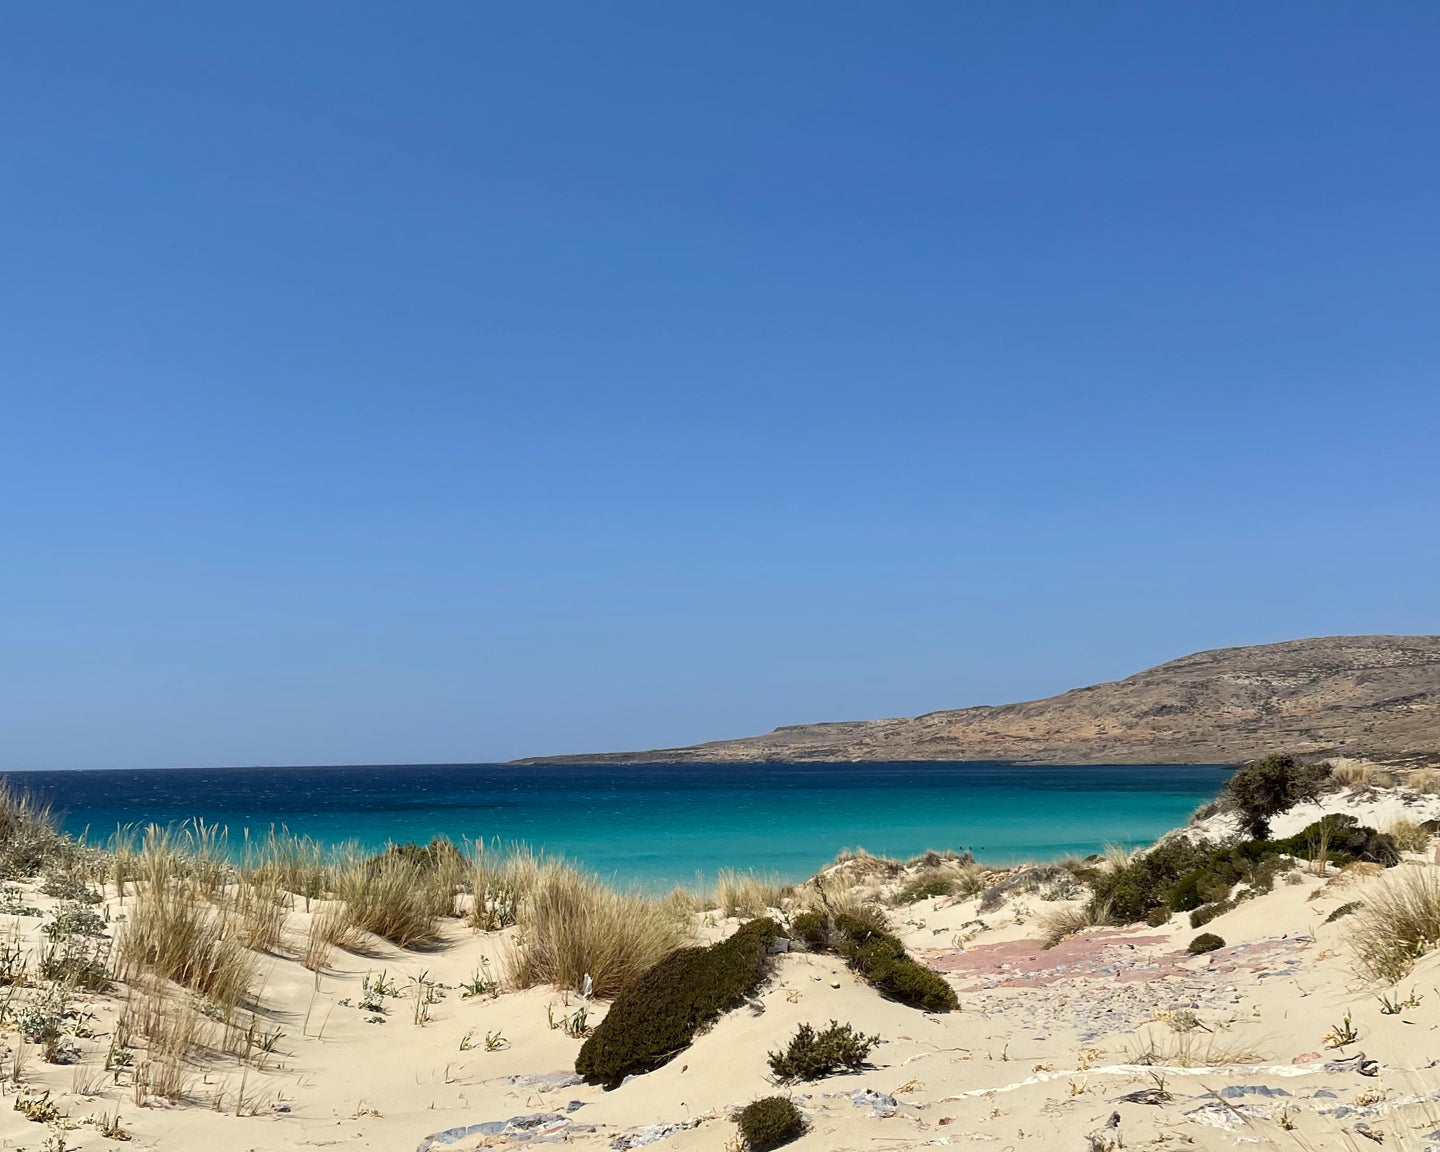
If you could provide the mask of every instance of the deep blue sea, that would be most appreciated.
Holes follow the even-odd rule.
[[[10,782],[50,802],[66,829],[101,844],[120,825],[177,823],[194,817],[229,827],[232,845],[246,826],[254,834],[278,825],[328,842],[357,841],[370,848],[436,836],[521,842],[628,882],[689,884],[724,867],[750,868],[793,881],[809,876],[847,846],[904,859],[928,849],[968,849],[985,862],[998,864],[1100,850],[1108,843],[1150,842],[1218,792],[1228,772],[1209,766],[1016,767],[991,763],[905,763],[839,764],[527,766],[477,765],[72,771],[10,773]]]

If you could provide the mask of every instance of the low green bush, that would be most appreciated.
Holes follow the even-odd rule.
[[[1192,911],[1189,917],[1189,924],[1192,929],[1198,929],[1217,917],[1233,909],[1234,905],[1230,900],[1223,900],[1203,905]]]
[[[794,937],[802,941],[812,952],[824,952],[830,949],[830,918],[823,912],[807,911],[798,913],[792,918],[790,931]]]
[[[1108,906],[1108,920],[1117,924],[1165,922],[1161,913],[1190,912],[1209,904],[1225,902],[1236,885],[1245,884],[1247,895],[1273,890],[1276,876],[1289,867],[1285,858],[1312,859],[1324,845],[1328,862],[1340,866],[1360,859],[1391,867],[1401,858],[1390,836],[1364,825],[1347,814],[1329,814],[1293,836],[1277,840],[1253,839],[1221,848],[1191,844],[1179,838],[1163,842],[1129,864],[1093,879],[1092,906],[1097,910]]]
[[[958,999],[953,989],[940,975],[909,956],[897,938],[863,918],[844,914],[833,917],[832,928],[838,939],[836,950],[859,975],[883,994],[909,1006],[938,1013],[958,1009]]]
[[[794,1140],[804,1132],[804,1119],[798,1108],[789,1100],[779,1095],[755,1100],[740,1111],[738,1118],[739,1133],[745,1147],[751,1152],[768,1152]]]
[[[741,1003],[758,988],[768,970],[767,949],[780,933],[779,925],[766,917],[743,924],[731,937],[712,946],[681,948],[669,954],[618,995],[605,1018],[585,1042],[577,1057],[575,1071],[589,1082],[615,1087],[627,1076],[652,1071],[690,1045],[698,1031]]]
[[[1196,936],[1190,943],[1187,950],[1191,955],[1199,955],[1225,947],[1224,939],[1213,933],[1206,932]]]
[[[865,1064],[871,1051],[879,1042],[879,1037],[855,1032],[850,1024],[841,1025],[832,1019],[828,1027],[818,1031],[808,1023],[800,1025],[784,1050],[769,1053],[769,1064],[774,1075],[782,1082],[801,1080],[810,1081],[847,1069],[858,1069]]]

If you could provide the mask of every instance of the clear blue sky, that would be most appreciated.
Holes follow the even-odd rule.
[[[666,744],[758,732],[780,723],[890,715],[1044,695],[1205,648],[1345,632],[1440,632],[1440,68],[1440,10],[1431,4],[1284,4],[11,4],[0,14],[0,646],[0,768],[478,760]]]

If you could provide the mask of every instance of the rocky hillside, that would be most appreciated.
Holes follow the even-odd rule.
[[[1201,652],[1151,668],[1123,680],[1078,689],[1037,701],[934,712],[914,717],[787,726],[764,735],[673,749],[534,759],[526,762],[660,762],[916,760],[1001,760],[1036,763],[1234,763],[1278,750],[1410,762],[1440,762],[1440,636],[1354,636],[1319,638]]]

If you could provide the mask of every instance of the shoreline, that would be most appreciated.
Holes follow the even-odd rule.
[[[26,843],[42,847],[33,875],[6,880],[0,922],[26,963],[10,960],[0,1080],[16,1109],[0,1108],[0,1139],[28,1147],[55,1136],[81,1152],[110,1147],[118,1129],[145,1147],[239,1152],[343,1142],[356,1148],[473,1150],[550,1141],[594,1149],[649,1146],[721,1152],[736,1136],[731,1110],[763,1094],[788,1097],[810,1127],[792,1146],[802,1151],[886,1143],[899,1149],[990,1140],[1083,1149],[1116,1113],[1125,1147],[1231,1148],[1238,1136],[1283,1148],[1296,1131],[1316,1147],[1343,1147],[1365,1126],[1389,1132],[1391,1147],[1417,1148],[1427,1101],[1440,1087],[1423,1021],[1434,1008],[1423,993],[1440,977],[1440,953],[1426,952],[1398,983],[1360,979],[1354,964],[1355,911],[1397,882],[1440,877],[1422,820],[1440,819],[1440,795],[1427,778],[1385,785],[1372,769],[1348,765],[1345,784],[1275,815],[1273,836],[1291,837],[1325,813],[1406,820],[1407,849],[1393,866],[1285,861],[1240,888],[1203,926],[1224,939],[1212,952],[1188,955],[1194,913],[1172,912],[1159,922],[1073,927],[1045,947],[1055,919],[1082,912],[1099,889],[1176,838],[1226,834],[1236,817],[1218,812],[1171,831],[1145,853],[999,869],[939,851],[903,863],[853,852],[786,892],[738,874],[704,898],[629,898],[575,872],[523,858],[456,859],[443,850],[325,863],[286,843],[237,872],[199,845],[163,844],[107,857],[51,842],[4,805],[8,867]],[[755,993],[693,1038],[684,1053],[610,1091],[574,1075],[576,1056],[634,975],[675,943],[726,941],[742,923],[768,915],[795,937],[806,909],[871,911],[905,951],[958,996],[958,1011],[922,1011],[888,997],[843,955],[793,942],[771,957]],[[801,1026],[836,1019],[880,1040],[857,1069],[808,1082],[777,1083],[766,1062]],[[175,893],[167,915],[216,928],[207,977],[165,965],[134,934],[162,944],[154,892]],[[565,926],[588,934],[583,970],[546,967],[546,948],[566,949]],[[64,950],[72,973],[59,983],[42,973]],[[87,987],[83,959],[104,953],[100,976]],[[549,905],[569,909],[555,922],[540,913]]]

